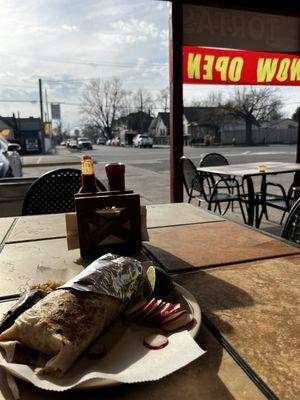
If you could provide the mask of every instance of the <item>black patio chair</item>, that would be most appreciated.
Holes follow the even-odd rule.
[[[219,153],[208,153],[201,159],[200,163],[200,167],[221,166],[225,165],[229,165],[229,163],[226,157]],[[241,184],[237,179],[235,183],[232,179],[234,177],[228,176],[221,176],[221,178],[227,180],[226,184],[222,186],[219,187],[219,189],[225,188],[226,189],[230,188],[231,193],[234,194],[234,190],[236,187],[236,183],[237,181],[239,187],[242,191],[241,197],[245,197],[245,192],[242,180]],[[215,182],[214,175],[211,174],[210,179],[209,178],[208,182],[210,185],[210,191],[215,184]],[[232,212],[233,210],[233,201],[232,203]]]
[[[48,214],[72,212],[75,210],[74,194],[78,192],[81,186],[81,170],[65,168],[51,171],[44,174],[31,185],[26,194],[23,204],[22,215],[29,215]],[[97,184],[100,190],[106,191],[105,186],[97,179]]]
[[[208,153],[201,159],[200,163],[200,167],[215,166],[229,165],[229,163],[227,159],[222,154],[216,153]]]
[[[212,190],[208,193],[206,192],[207,188],[211,186],[211,181],[206,187],[205,181],[209,180],[211,176],[199,174],[193,162],[188,158],[183,156],[180,160],[180,167],[184,184],[188,197],[189,204],[194,197],[197,200],[200,207],[202,201],[208,203],[208,210],[212,210],[212,205],[215,205],[213,212],[215,212],[217,208],[219,212],[222,216],[226,213],[231,203],[237,201],[239,204],[242,214],[244,222],[246,222],[244,211],[242,206],[238,183],[236,179],[232,179],[232,184],[235,182],[238,195],[231,194],[231,188],[227,184],[227,179],[220,178],[215,184]],[[226,193],[217,191],[221,185],[224,189],[224,184],[227,188],[228,192]],[[223,212],[222,212],[220,204],[223,203],[228,203]],[[193,194],[196,190],[197,194]]]
[[[294,204],[289,212],[288,216],[283,228],[281,235],[281,237],[285,239],[300,245],[300,199],[298,199]]]
[[[261,213],[260,218],[261,220],[263,213],[268,221],[269,220],[267,209],[268,207],[277,209],[283,211],[283,214],[281,219],[280,224],[282,224],[286,213],[290,211],[299,196],[298,195],[300,191],[300,187],[295,186],[294,183],[290,186],[287,193],[284,188],[281,184],[271,182],[267,182],[265,191],[266,191],[265,201]],[[271,193],[274,191],[271,189],[277,189],[277,193]]]

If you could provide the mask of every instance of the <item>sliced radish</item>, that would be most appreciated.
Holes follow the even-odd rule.
[[[87,358],[94,360],[103,358],[107,353],[107,352],[106,348],[104,344],[100,342],[96,342],[92,344],[87,351]]]
[[[148,300],[146,299],[142,299],[142,300],[136,303],[131,305],[131,304],[127,307],[124,313],[124,316],[130,317],[137,313],[137,312],[141,311],[148,302]]]
[[[165,305],[160,309],[154,313],[148,318],[148,322],[152,324],[160,324],[162,320],[163,319],[180,308],[180,305],[178,304],[175,305],[171,303],[165,303]]]
[[[175,304],[175,305],[171,303],[168,303],[172,306],[170,306],[166,309],[161,311],[161,317],[165,317],[169,315],[170,314],[175,312],[181,308],[181,305],[179,304]]]
[[[182,329],[186,328],[191,325],[191,324],[194,319],[191,313],[185,313],[173,320],[167,322],[162,325],[163,330],[167,331],[168,332],[173,332]]]
[[[141,322],[148,318],[148,317],[152,315],[158,311],[163,307],[165,303],[161,300],[156,300],[156,301],[153,307],[148,310],[140,319],[139,322]]]
[[[146,337],[143,342],[144,346],[152,350],[158,350],[163,348],[168,345],[169,342],[167,337],[159,334],[154,334]]]
[[[143,307],[138,310],[133,314],[131,315],[134,319],[138,319],[143,316],[149,311],[153,309],[154,306],[155,308],[156,303],[156,299],[152,298],[154,299],[152,299],[143,306],[145,307]]]
[[[187,313],[187,311],[186,310],[178,309],[178,310],[172,313],[169,313],[166,317],[162,318],[161,323],[162,326],[167,323],[177,319],[178,318],[182,316],[182,315]]]

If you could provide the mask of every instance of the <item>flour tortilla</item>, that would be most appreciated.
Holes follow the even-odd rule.
[[[121,314],[125,307],[125,303],[114,297],[102,294],[60,289],[52,292],[18,317],[12,326],[0,335],[0,341],[19,341],[24,346],[38,351],[51,357],[44,367],[39,370],[40,374],[59,375],[65,373],[84,350]]]

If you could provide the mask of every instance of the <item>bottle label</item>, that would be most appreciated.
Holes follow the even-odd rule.
[[[82,163],[82,174],[85,175],[94,175],[94,169],[92,160],[84,160]]]

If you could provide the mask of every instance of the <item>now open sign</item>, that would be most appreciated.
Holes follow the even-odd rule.
[[[248,85],[279,85],[300,86],[300,56],[291,54],[260,52],[252,51],[219,49],[193,46],[183,46],[183,83],[198,84],[225,84]]]

